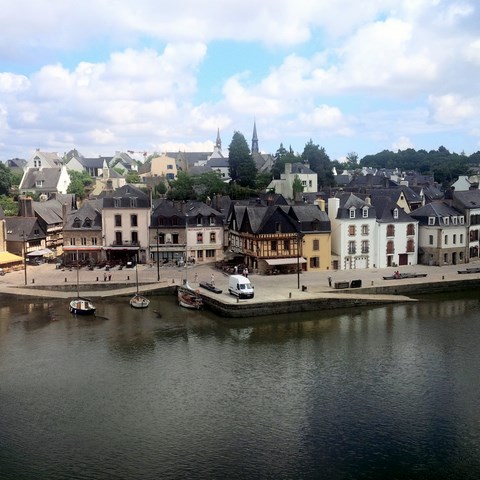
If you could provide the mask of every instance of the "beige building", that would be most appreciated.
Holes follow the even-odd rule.
[[[147,179],[157,177],[163,177],[169,181],[175,180],[177,176],[177,168],[176,164],[175,159],[162,154],[160,156],[152,158],[149,164],[149,170],[143,173],[139,173],[143,183],[147,183]],[[145,164],[144,167],[148,167]]]

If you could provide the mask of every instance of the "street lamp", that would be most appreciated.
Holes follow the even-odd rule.
[[[302,236],[301,235],[299,231],[297,234],[297,288],[300,289],[300,248]]]
[[[159,266],[160,268],[159,259],[159,232],[158,217],[157,219],[156,234],[157,250],[156,254],[157,268],[157,281],[160,281],[160,271]]]
[[[23,245],[24,263],[24,277],[25,287],[27,284],[27,262],[26,239],[25,231],[24,230],[22,235],[23,237]]]

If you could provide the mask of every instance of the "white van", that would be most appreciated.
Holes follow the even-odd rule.
[[[249,279],[242,275],[231,275],[229,278],[229,293],[240,298],[254,298],[254,292],[253,285],[251,284]]]

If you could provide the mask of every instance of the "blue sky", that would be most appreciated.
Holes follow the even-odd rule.
[[[442,145],[452,151],[470,154],[480,150],[480,4],[474,0],[315,0],[179,0],[175,2],[110,0],[15,0],[0,0],[2,27],[0,47],[0,160],[16,157],[29,158],[36,148],[63,153],[75,147],[86,156],[107,155],[126,150],[153,152],[211,150],[219,128],[225,155],[235,130],[243,133],[250,144],[255,118],[261,151],[275,153],[281,143],[300,153],[310,139],[324,148],[331,159],[340,160],[353,151],[361,157],[387,149],[435,149]]]

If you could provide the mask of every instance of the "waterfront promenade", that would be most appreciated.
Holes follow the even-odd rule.
[[[396,268],[313,272],[274,276],[248,275],[255,288],[255,299],[239,302],[235,297],[229,296],[227,275],[213,266],[199,265],[189,267],[187,273],[190,284],[196,288],[201,281],[210,281],[213,273],[216,286],[224,290],[220,296],[200,288],[201,293],[212,303],[233,309],[240,308],[239,303],[255,308],[263,306],[270,312],[275,304],[319,302],[318,307],[332,308],[332,302],[338,301],[350,307],[349,300],[356,304],[365,304],[392,303],[410,301],[409,294],[418,290],[428,290],[432,285],[432,290],[463,282],[480,282],[480,273],[459,275],[457,271],[480,266],[480,262],[463,265],[456,265],[440,267],[416,265]],[[76,294],[77,273],[75,269],[56,269],[55,264],[43,264],[36,266],[27,266],[27,274],[22,270],[8,273],[0,278],[0,293],[45,298],[70,298]],[[79,284],[81,295],[93,298],[115,296],[130,296],[136,291],[135,270],[114,268],[107,272],[103,269],[89,270],[83,267],[79,272]],[[157,272],[156,266],[138,265],[139,291],[152,294],[170,293],[176,286],[180,285],[185,277],[185,268],[172,266],[161,266]],[[411,278],[396,280],[384,280],[383,276],[392,275],[395,270],[405,273],[426,273],[426,277]],[[360,279],[363,288],[343,290],[338,290],[333,287],[338,282],[349,282]],[[332,285],[328,285],[330,276]]]

